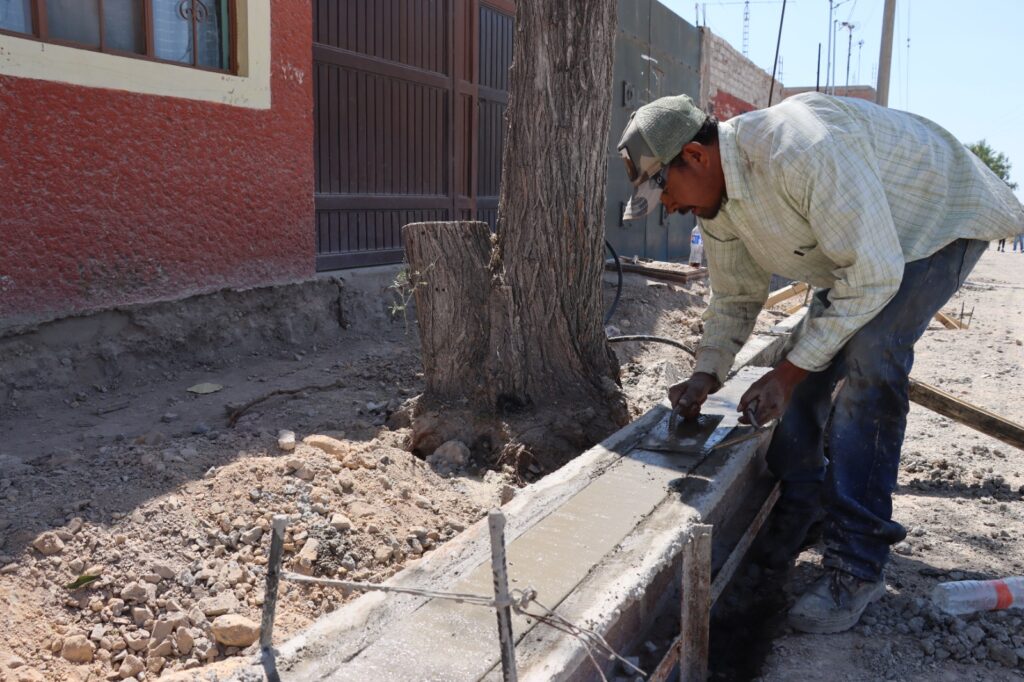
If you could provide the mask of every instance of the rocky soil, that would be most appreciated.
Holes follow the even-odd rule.
[[[491,507],[510,500],[525,480],[457,442],[446,443],[424,461],[403,449],[409,432],[401,407],[422,388],[415,333],[399,321],[386,328],[351,334],[340,343],[260,348],[247,353],[196,348],[196,358],[159,359],[139,375],[110,374],[90,384],[67,383],[56,390],[46,367],[72,369],[84,356],[40,359],[37,389],[30,373],[20,373],[17,389],[6,392],[0,436],[0,681],[190,678],[202,676],[205,665],[255,651],[272,516],[287,514],[286,569],[307,574],[378,583],[448,540]],[[625,333],[660,334],[695,343],[707,290],[700,282],[682,287],[628,275],[614,323]],[[664,397],[666,383],[682,378],[691,365],[689,356],[661,344],[617,344],[631,412],[637,416]],[[340,591],[282,583],[274,637],[279,642],[351,598]],[[251,406],[231,427],[227,417],[241,406],[265,396],[270,397]],[[221,387],[210,394],[188,391],[202,382]],[[270,395],[272,391],[311,387],[290,394]],[[526,482],[544,472],[526,472]]]

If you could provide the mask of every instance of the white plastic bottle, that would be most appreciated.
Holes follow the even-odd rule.
[[[703,258],[703,242],[699,226],[695,226],[691,232],[690,244],[689,265],[696,267],[701,267]]]
[[[1009,577],[1004,579],[980,581],[974,580],[947,582],[936,585],[932,591],[931,600],[943,611],[953,616],[986,610],[998,610],[1010,608],[1024,608],[1024,577]]]

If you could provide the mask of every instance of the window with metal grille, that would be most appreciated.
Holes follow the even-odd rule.
[[[127,56],[177,63],[203,69],[235,72],[232,25],[233,0],[0,0],[0,32],[29,35],[42,41]]]

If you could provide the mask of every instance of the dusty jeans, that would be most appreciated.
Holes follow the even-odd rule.
[[[908,378],[914,359],[913,345],[923,334],[932,318],[958,289],[988,246],[987,242],[963,239],[953,242],[927,258],[907,263],[899,291],[878,315],[852,336],[827,369],[809,375],[796,389],[786,413],[776,429],[768,454],[769,468],[784,482],[781,504],[813,514],[822,503],[825,510],[825,566],[839,568],[864,580],[879,580],[888,557],[889,546],[905,538],[905,528],[892,520],[892,494],[895,488],[908,408]],[[842,378],[846,380],[833,403],[833,392]],[[827,306],[826,291],[815,294]]]

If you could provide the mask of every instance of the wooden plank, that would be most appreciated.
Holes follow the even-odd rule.
[[[651,278],[685,283],[707,277],[708,272],[706,267],[681,269],[677,264],[663,263],[659,265],[655,262],[642,264],[630,263],[620,259],[621,266],[624,273],[628,272],[645,275]],[[605,265],[607,270],[615,271],[617,266],[613,263],[609,263]]]
[[[805,302],[802,301],[783,310],[786,315],[791,315],[797,312],[806,306]]]
[[[808,288],[808,284],[803,282],[797,282],[770,293],[763,307],[768,308],[788,299],[805,292]]]
[[[935,313],[934,319],[938,321],[948,329],[964,329],[960,322],[941,312]]]
[[[703,524],[694,526],[682,552],[682,615],[679,654],[680,680],[684,682],[704,682],[707,676],[709,641],[711,597],[711,540],[712,526]]]
[[[1024,427],[980,407],[967,402],[928,384],[911,378],[909,394],[910,400],[937,413],[959,422],[989,436],[1000,440],[1014,447],[1024,450]]]
[[[711,587],[711,594],[710,598],[712,605],[716,602],[731,580],[736,570],[752,545],[754,540],[774,507],[780,495],[780,485],[777,481],[762,505],[718,572]]]

